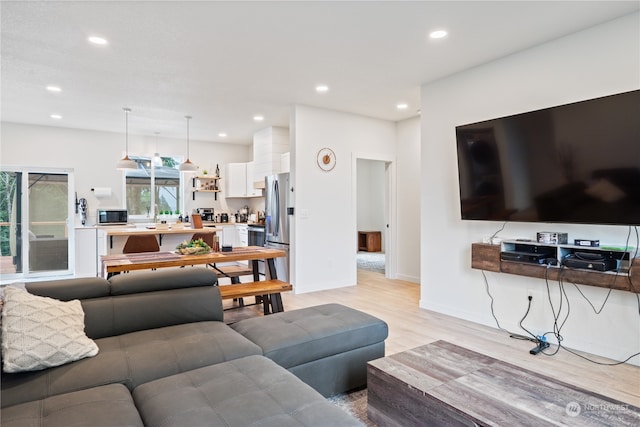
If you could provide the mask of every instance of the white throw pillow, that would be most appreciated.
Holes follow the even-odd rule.
[[[38,370],[61,365],[87,357],[95,356],[98,352],[98,348],[94,341],[88,338],[84,331],[84,313],[79,300],[64,302],[50,298],[33,295],[23,290],[7,286],[4,290],[4,306],[2,312],[2,343],[3,371],[8,373]]]

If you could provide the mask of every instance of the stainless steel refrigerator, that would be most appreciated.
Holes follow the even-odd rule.
[[[265,246],[283,250],[287,253],[286,257],[274,259],[276,267],[277,279],[289,282],[289,253],[290,241],[289,224],[290,192],[289,173],[281,173],[281,174],[266,176],[265,179]]]

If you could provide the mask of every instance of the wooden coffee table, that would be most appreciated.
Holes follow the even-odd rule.
[[[640,408],[573,386],[444,341],[438,341],[433,343],[373,361],[368,363],[368,417],[379,426],[450,426],[454,425],[473,426],[540,426],[547,425],[570,426],[640,426]]]

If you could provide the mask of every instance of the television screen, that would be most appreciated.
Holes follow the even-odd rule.
[[[514,115],[456,127],[461,213],[463,220],[483,220],[593,224],[640,225],[640,89],[630,92]]]

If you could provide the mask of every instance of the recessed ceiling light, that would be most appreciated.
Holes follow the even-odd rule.
[[[259,121],[259,122],[264,120],[264,117],[260,115],[257,115],[253,117],[254,122],[255,121]]]
[[[62,119],[62,116],[58,114],[52,114],[51,113],[50,118],[55,119]]]
[[[47,90],[51,92],[61,92],[61,88],[57,86],[51,85],[50,85],[46,87]]]
[[[436,31],[432,31],[429,35],[430,38],[435,39],[440,39],[446,37],[448,34],[449,33],[445,30],[434,30]]]
[[[97,45],[104,45],[108,44],[108,41],[104,38],[97,36],[91,36],[88,38],[89,42],[90,42]]]
[[[401,110],[406,109],[408,108],[408,104],[406,103],[398,103],[396,106],[397,109]]]
[[[328,92],[329,88],[327,85],[319,85],[314,89],[319,93],[324,93]]]
[[[217,134],[219,135],[218,136],[223,138],[226,137],[227,137],[227,133],[221,132]]]

